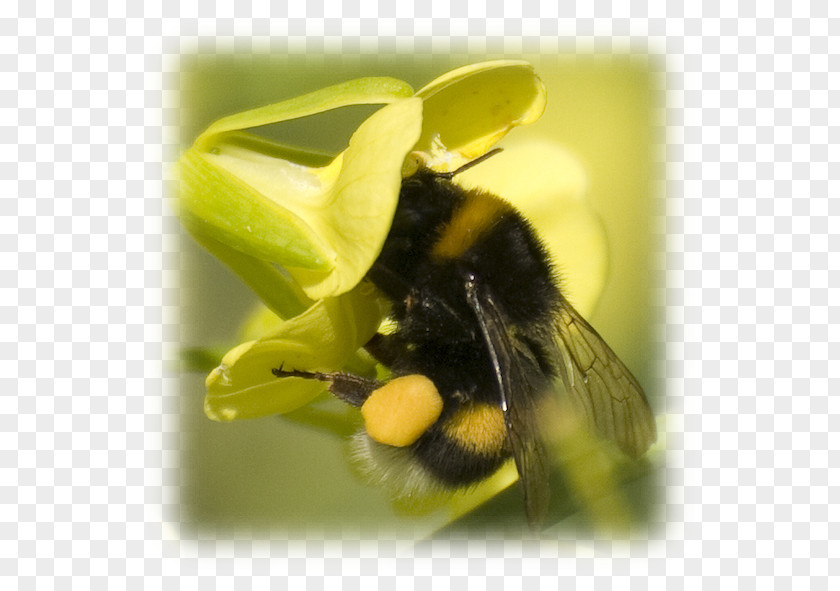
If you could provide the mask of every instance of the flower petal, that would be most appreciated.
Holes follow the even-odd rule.
[[[313,302],[305,295],[297,284],[284,270],[269,262],[244,253],[208,236],[198,228],[193,232],[193,237],[209,252],[235,272],[271,310],[275,323],[280,319],[290,318],[304,312]]]
[[[422,114],[421,99],[405,97],[411,89],[404,83],[390,79],[362,79],[287,101],[228,117],[211,125],[179,161],[180,182],[179,213],[184,224],[194,234],[202,234],[253,257],[279,264],[293,271],[312,299],[345,293],[360,281],[380,250],[397,203],[403,158],[419,137]],[[244,127],[260,125],[313,114],[342,105],[390,102],[364,122],[350,140],[348,149],[326,165],[312,166],[312,162],[324,162],[321,157],[289,149],[238,131]]]
[[[294,378],[278,379],[271,370],[280,366],[307,371],[332,371],[342,367],[355,352],[370,339],[380,325],[383,311],[370,286],[365,285],[342,296],[318,301],[304,313],[282,323],[275,333],[262,339],[241,344],[227,353],[220,364],[206,379],[205,413],[213,420],[228,421],[290,412],[308,403],[326,388],[322,383]]]
[[[242,112],[217,120],[206,129],[195,142],[195,148],[204,151],[212,150],[216,136],[230,132],[300,118],[345,106],[367,104],[386,104],[411,96],[413,89],[404,81],[387,77],[370,77],[351,80],[284,101]]]
[[[453,159],[443,167],[449,170],[486,152],[515,126],[531,123],[540,117],[546,106],[545,88],[528,62],[506,60],[485,62],[456,69],[438,78],[415,94],[424,100],[423,131],[414,150],[435,155],[439,141]]]
[[[334,255],[332,268],[327,272],[316,269],[290,267],[289,271],[300,283],[307,295],[314,299],[341,294],[359,283],[376,259],[387,235],[396,207],[402,178],[401,169],[406,155],[421,132],[422,106],[420,99],[412,98],[388,105],[375,113],[361,125],[351,138],[349,147],[329,168],[340,166],[340,170],[329,190],[319,201],[298,209],[298,213],[330,248]]]
[[[273,261],[285,266],[289,265],[328,270],[332,256],[312,230],[291,212],[269,199],[223,163],[233,161],[235,156],[220,148],[217,154],[210,154],[190,149],[179,160],[180,185],[178,214],[185,227],[193,234],[201,233],[240,251],[260,259]],[[270,170],[279,176],[286,167],[297,166],[284,161],[254,153],[249,166],[253,171]]]

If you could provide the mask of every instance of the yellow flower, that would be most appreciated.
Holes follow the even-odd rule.
[[[289,412],[309,402],[324,388],[319,385],[277,379],[270,371],[281,363],[299,370],[321,371],[336,370],[351,362],[361,373],[375,371],[370,360],[356,353],[379,328],[388,308],[361,282],[382,247],[395,210],[402,178],[419,159],[439,170],[450,170],[485,152],[515,126],[536,121],[545,107],[545,90],[529,63],[497,60],[453,70],[415,93],[406,83],[390,78],[358,79],[280,103],[224,118],[209,126],[180,160],[179,216],[184,224],[200,243],[239,274],[276,315],[287,320],[268,334],[233,348],[207,379],[206,413],[211,419],[225,421]],[[350,104],[386,103],[355,131],[346,150],[331,160],[259,138],[241,130],[310,115]]]
[[[206,379],[205,414],[216,422],[290,413],[308,404],[326,389],[321,381],[276,379],[271,370],[280,366],[307,371],[351,370],[356,374],[374,376],[384,371],[361,349],[387,319],[388,305],[363,279],[381,250],[396,207],[401,181],[421,163],[441,171],[452,170],[486,152],[515,127],[537,121],[547,104],[544,87],[529,64],[517,61],[497,61],[473,65],[447,73],[416,92],[406,83],[392,78],[364,78],[329,87],[301,97],[224,118],[209,126],[180,159],[179,217],[195,239],[238,274],[255,291],[270,312],[261,311],[248,321],[245,342],[231,349]],[[586,176],[577,160],[554,142],[511,137],[490,165],[477,166],[455,177],[454,183],[484,188],[510,201],[530,219],[548,247],[563,278],[564,292],[583,315],[592,312],[604,285],[607,263],[606,238],[601,224],[586,199]],[[333,158],[271,142],[242,130],[303,117],[354,104],[384,104],[356,129],[345,150]],[[516,480],[516,471],[512,464],[450,506],[450,516],[460,515]]]

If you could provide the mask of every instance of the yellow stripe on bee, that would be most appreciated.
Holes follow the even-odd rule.
[[[500,452],[504,446],[506,438],[506,430],[504,418],[502,411],[498,406],[487,404],[471,404],[462,408],[446,421],[443,427],[445,435],[471,452],[486,455],[494,455]]]
[[[478,191],[470,191],[461,205],[455,211],[451,219],[444,227],[432,250],[432,256],[436,258],[447,259],[457,258],[470,248],[478,239],[502,217],[512,209],[510,205],[501,199],[491,194]]]

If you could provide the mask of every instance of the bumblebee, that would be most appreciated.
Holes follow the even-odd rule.
[[[384,383],[344,373],[319,373],[275,368],[275,376],[323,380],[336,397],[361,409],[366,428],[356,441],[357,452],[368,461],[376,478],[406,482],[401,494],[412,494],[420,480],[446,488],[464,488],[488,478],[512,457],[520,477],[528,522],[537,528],[548,509],[550,460],[541,425],[542,408],[559,395],[599,435],[614,442],[627,455],[638,458],[656,438],[653,415],[641,386],[608,345],[564,297],[547,251],[528,221],[506,201],[486,191],[461,188],[451,178],[498,152],[494,150],[454,171],[442,173],[422,167],[403,180],[391,229],[367,277],[392,303],[393,332],[375,335],[365,348],[396,377]]]

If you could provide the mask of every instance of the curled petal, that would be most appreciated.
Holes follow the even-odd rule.
[[[289,271],[301,285],[308,296],[314,299],[341,294],[359,283],[376,259],[387,235],[396,208],[402,176],[400,172],[406,155],[420,133],[422,113],[421,99],[411,98],[389,105],[374,114],[360,126],[351,138],[349,147],[330,165],[330,169],[340,167],[340,171],[331,182],[328,190],[297,209],[298,213],[328,246],[332,254],[330,270],[326,273],[321,270],[290,266]],[[324,175],[330,178],[332,170]]]
[[[485,62],[456,69],[438,78],[417,92],[416,96],[423,99],[423,130],[414,150],[427,153],[442,162],[431,162],[448,171],[486,152],[515,126],[531,123],[542,115],[546,104],[545,88],[528,62],[506,60]],[[441,145],[446,153],[441,154]]]
[[[250,256],[281,265],[290,270],[312,300],[343,293],[359,283],[381,248],[396,206],[404,158],[421,133],[422,100],[405,96],[411,89],[406,84],[392,79],[362,79],[220,120],[209,127],[180,159],[179,216],[192,234],[202,234]],[[301,117],[346,104],[389,103],[366,120],[351,138],[347,150],[330,162],[318,156],[288,149],[244,133],[240,129]]]
[[[362,286],[342,296],[318,301],[302,314],[282,323],[275,333],[261,339],[241,344],[227,353],[220,364],[206,379],[205,413],[213,420],[226,421],[287,413],[308,403],[325,389],[320,382],[295,378],[279,379],[273,375],[272,369],[281,367],[312,371],[331,371],[344,366],[354,353],[372,337],[381,323],[382,311],[378,299],[373,296],[369,286]]]

